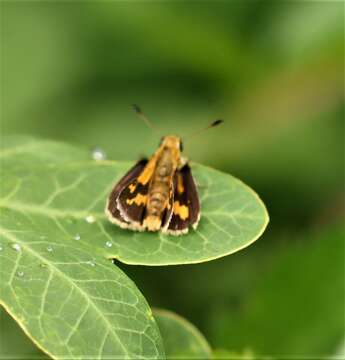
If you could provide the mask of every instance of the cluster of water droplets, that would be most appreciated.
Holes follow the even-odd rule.
[[[91,152],[91,157],[96,161],[106,160],[106,154],[104,150],[96,146]],[[85,221],[90,224],[96,221],[96,217],[91,214],[85,217]],[[10,245],[13,250],[18,252],[22,250],[21,244],[14,243]],[[52,253],[54,250],[53,246],[49,245],[45,248],[47,252]],[[73,237],[74,240],[78,241],[82,238],[79,233],[76,233]],[[113,245],[112,241],[106,241],[105,246],[110,249]],[[94,260],[85,262],[93,268],[96,264]],[[23,271],[17,271],[17,276],[21,277],[25,276]],[[76,219],[67,219],[68,223],[73,223]],[[47,239],[47,236],[41,235],[39,238],[43,240]],[[39,265],[43,268],[47,266],[44,262]],[[0,243],[0,251],[3,251],[3,247]]]

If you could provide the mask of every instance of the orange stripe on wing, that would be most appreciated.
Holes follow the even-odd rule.
[[[188,218],[189,214],[189,208],[185,205],[181,205],[179,201],[175,201],[173,207],[173,212],[174,214],[179,216],[182,220],[186,220]]]
[[[133,183],[128,186],[130,193],[133,193],[135,190],[137,186],[135,186],[137,185]]]
[[[179,172],[177,175],[177,192],[180,194],[182,194],[184,191],[183,178],[181,174]]]
[[[147,201],[147,195],[143,195],[139,193],[135,196],[135,197],[131,199],[127,199],[126,202],[128,205],[132,205],[134,203],[139,206],[141,205],[145,205]]]
[[[152,177],[153,174],[156,166],[157,158],[155,155],[149,162],[146,166],[142,172],[138,177],[138,179],[137,179],[140,184],[145,185],[149,182]]]

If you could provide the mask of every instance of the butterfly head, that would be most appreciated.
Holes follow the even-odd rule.
[[[177,149],[178,150],[181,152],[183,151],[183,146],[181,138],[177,136],[170,135],[161,138],[160,147],[163,148]]]

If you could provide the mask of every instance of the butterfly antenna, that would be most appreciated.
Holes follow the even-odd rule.
[[[151,122],[145,115],[142,111],[140,107],[138,105],[134,104],[132,104],[132,107],[134,111],[135,111],[138,116],[139,117],[143,120],[148,127],[155,131],[157,131],[156,129]]]
[[[192,138],[209,129],[217,126],[223,123],[224,121],[225,120],[218,119],[214,121],[206,127],[201,129],[196,132],[189,135],[188,135],[186,139],[188,139],[188,140]]]

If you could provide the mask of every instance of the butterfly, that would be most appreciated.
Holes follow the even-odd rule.
[[[200,202],[196,185],[188,161],[182,156],[183,144],[179,136],[170,135],[162,138],[157,151],[148,159],[143,159],[137,162],[114,186],[106,202],[105,213],[110,221],[122,228],[137,231],[149,231],[153,232],[160,231],[166,234],[179,235],[188,233],[190,227],[196,229],[200,219]],[[153,127],[137,105],[133,105],[136,112],[151,127]],[[207,128],[219,125],[223,120],[216,120]]]

